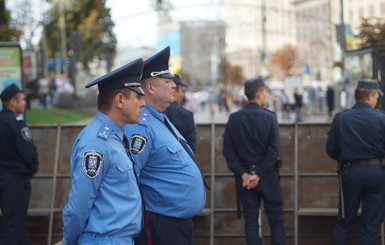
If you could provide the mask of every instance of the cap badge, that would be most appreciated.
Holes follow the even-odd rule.
[[[149,74],[153,77],[160,76],[161,75],[170,73],[170,71],[169,70],[166,70],[157,72],[152,72]]]

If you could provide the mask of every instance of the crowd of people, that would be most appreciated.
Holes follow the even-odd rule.
[[[27,106],[28,110],[33,107],[48,108],[52,107],[59,106],[60,100],[61,95],[73,95],[74,91],[74,87],[69,78],[63,75],[56,75],[53,73],[47,76],[39,75],[36,81],[32,81],[27,84],[26,94]]]
[[[271,88],[268,93],[269,95],[266,102],[266,107],[277,113],[280,122],[301,122],[313,116],[322,117],[326,119],[321,121],[330,121],[336,112],[346,109],[353,104],[354,98],[354,86],[348,85],[344,85],[341,90],[340,86],[333,85],[323,87],[314,87],[310,86],[298,87],[288,90],[275,88]],[[243,93],[243,88],[239,86],[235,86],[227,88],[213,87],[197,90],[188,88],[182,101],[183,107],[196,114],[203,112],[209,112],[212,119],[216,117],[216,113],[225,113],[229,114],[241,108],[247,103],[247,99]]]

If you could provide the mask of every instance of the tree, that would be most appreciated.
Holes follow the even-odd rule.
[[[270,74],[274,76],[275,77],[282,78],[286,76],[292,75],[292,68],[293,68],[295,64],[296,54],[296,48],[291,45],[286,45],[276,51],[271,55],[271,59],[269,65]]]
[[[0,0],[0,41],[3,42],[18,42],[22,33],[22,31],[21,30],[17,28],[12,26],[12,23],[9,11],[6,10],[5,5],[5,0]]]
[[[359,28],[360,32],[359,30],[360,47],[373,46],[371,45],[384,44],[385,42],[385,23],[384,19],[376,18],[364,18]]]
[[[234,65],[230,64],[226,58],[223,58],[219,66],[220,72],[223,78],[224,85],[225,83],[226,85],[233,84],[242,84],[245,79],[245,76],[244,76],[242,67],[238,65]]]
[[[79,52],[79,59],[82,63],[84,68],[88,69],[88,64],[96,58],[100,60],[105,59],[112,61],[116,51],[117,39],[112,29],[114,25],[110,13],[110,9],[106,8],[104,0],[80,0],[76,1],[72,0],[63,0],[59,1],[55,1],[59,4],[66,4],[65,13],[67,50],[75,49],[65,55],[68,57],[70,53]],[[46,26],[47,48],[48,46],[47,57],[55,57],[55,52],[61,51],[60,43],[59,12],[57,6],[54,5],[49,14],[49,22]]]

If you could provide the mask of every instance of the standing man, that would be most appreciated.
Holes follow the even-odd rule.
[[[326,149],[329,156],[338,161],[343,190],[340,190],[340,207],[337,222],[333,232],[332,244],[348,244],[351,238],[359,206],[362,204],[361,221],[359,244],[377,244],[377,234],[385,215],[385,172],[383,159],[385,152],[385,113],[374,109],[378,101],[378,97],[383,95],[379,88],[376,80],[368,80],[360,80],[355,91],[355,96],[356,104],[349,110],[344,111],[336,115],[332,123],[326,145]]]
[[[266,102],[268,95],[268,90],[262,77],[247,80],[244,85],[245,93],[249,103],[242,109],[230,115],[223,137],[223,153],[226,159],[229,169],[234,172],[236,179],[236,187],[239,194],[243,208],[243,213],[245,220],[245,226],[246,240],[248,245],[258,245],[262,244],[259,234],[259,212],[262,199],[264,204],[264,208],[268,218],[271,232],[271,244],[276,245],[285,244],[285,236],[283,212],[283,204],[278,175],[276,168],[276,163],[279,153],[279,129],[276,116],[274,113],[263,108]]]
[[[31,193],[31,185],[30,181],[38,169],[39,164],[37,151],[32,139],[32,136],[25,122],[17,115],[24,113],[26,104],[24,92],[19,89],[14,83],[3,90],[0,96],[3,108],[0,114],[0,206],[2,214],[2,220],[0,238],[0,244],[8,244],[27,245],[29,244],[27,219],[29,202]]]
[[[296,117],[295,122],[302,122],[302,112],[303,100],[303,96],[301,92],[300,94],[299,88],[296,87],[294,90],[294,95],[293,93],[295,104],[294,102],[294,106]]]
[[[328,115],[330,119],[331,119],[333,115],[334,105],[334,91],[332,86],[328,86],[327,88],[326,97],[328,111]]]
[[[67,205],[63,210],[63,219],[64,227],[63,240],[57,244],[71,245],[96,244],[132,245],[134,237],[138,235],[142,227],[143,213],[142,199],[135,174],[134,163],[130,158],[129,152],[125,146],[128,142],[124,135],[123,126],[127,123],[138,123],[141,109],[145,104],[143,98],[144,93],[140,86],[140,79],[143,67],[143,59],[138,59],[97,79],[86,86],[87,88],[97,84],[99,89],[98,100],[98,113],[91,123],[80,132],[73,146],[71,160],[71,183],[72,187]]]
[[[175,101],[171,103],[171,104],[164,112],[164,113],[176,128],[179,132],[186,140],[191,149],[195,154],[196,144],[196,131],[194,118],[193,113],[187,110],[180,105],[184,95],[183,88],[187,87],[187,85],[181,81],[178,75],[174,75],[173,81],[176,85],[175,97]]]
[[[139,124],[125,126],[125,133],[130,139],[131,152],[138,168],[139,180],[146,208],[145,217],[145,227],[137,242],[140,245],[193,245],[193,228],[192,217],[200,213],[205,204],[206,196],[203,177],[195,161],[194,156],[185,139],[163,113],[163,112],[174,100],[176,86],[172,80],[173,76],[169,71],[168,65],[171,49],[167,47],[144,62],[143,74],[141,84],[146,94],[144,98],[147,105],[143,108]]]

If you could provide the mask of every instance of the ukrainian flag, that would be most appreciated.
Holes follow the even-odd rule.
[[[346,24],[345,27],[345,36],[346,44],[350,46],[356,45],[359,41],[360,40],[358,35],[352,32],[350,24]]]

